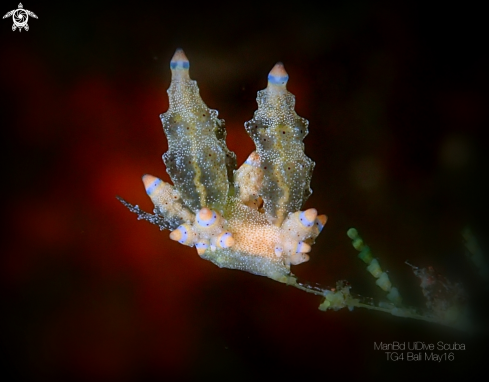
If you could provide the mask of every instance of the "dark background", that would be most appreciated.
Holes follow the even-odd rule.
[[[229,148],[237,153],[239,165],[255,147],[242,126],[256,109],[256,92],[266,86],[266,75],[277,61],[283,61],[290,77],[288,88],[297,97],[296,112],[310,121],[305,153],[316,162],[312,185],[314,192],[306,204],[330,217],[312,252],[311,261],[293,268],[293,272],[305,280],[333,287],[338,279],[348,279],[356,293],[383,298],[345,235],[349,227],[357,227],[409,304],[424,306],[418,281],[404,261],[423,267],[432,266],[451,280],[464,284],[476,321],[486,322],[487,295],[465,254],[461,230],[469,225],[485,249],[484,224],[488,193],[487,140],[482,137],[488,121],[487,26],[484,12],[468,3],[427,5],[423,2],[324,2],[321,9],[302,3],[240,3],[231,7],[205,2],[115,3],[75,2],[51,3],[31,1],[22,3],[39,17],[29,19],[30,31],[13,32],[11,18],[0,22],[0,71],[2,146],[2,218],[1,263],[3,374],[11,378],[118,381],[198,379],[207,376],[243,381],[265,377],[375,378],[470,377],[487,361],[486,331],[469,334],[439,326],[364,310],[321,313],[317,308],[322,299],[261,277],[217,267],[200,259],[195,252],[172,241],[156,227],[139,221],[114,198],[117,194],[151,212],[152,206],[140,179],[146,172],[168,180],[161,157],[168,147],[158,116],[168,108],[166,91],[170,81],[169,60],[178,46],[185,50],[205,102],[226,120]],[[384,353],[373,350],[373,342],[463,343],[467,350],[455,352],[454,362],[387,362]],[[2,8],[3,15],[18,4],[13,1]]]

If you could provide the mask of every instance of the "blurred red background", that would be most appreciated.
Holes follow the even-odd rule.
[[[204,101],[227,121],[228,147],[237,153],[239,165],[255,147],[242,126],[256,109],[256,92],[266,86],[267,73],[277,61],[283,61],[289,74],[289,90],[296,95],[296,112],[310,121],[305,153],[316,162],[312,184],[313,194],[306,205],[330,217],[314,248],[309,262],[292,269],[300,278],[332,287],[339,279],[349,279],[356,293],[382,298],[345,234],[352,225],[359,230],[410,304],[424,304],[417,281],[404,260],[420,266],[433,265],[448,278],[480,290],[465,255],[460,231],[468,224],[485,245],[483,228],[487,203],[487,143],[482,132],[487,126],[487,60],[481,10],[428,6],[414,2],[360,2],[348,1],[316,7],[248,4],[239,9],[202,4],[200,8],[178,3],[113,5],[85,2],[54,5],[23,3],[39,17],[29,19],[30,31],[11,31],[12,19],[2,19],[0,75],[3,140],[3,235],[0,264],[4,322],[1,341],[8,355],[3,369],[9,378],[91,380],[197,379],[207,376],[245,380],[267,376],[372,377],[422,375],[433,372],[440,376],[467,376],[485,360],[485,336],[472,336],[438,326],[367,311],[319,312],[320,299],[267,279],[237,271],[220,269],[198,257],[194,250],[177,244],[155,226],[139,221],[114,198],[118,195],[150,212],[153,208],[140,179],[146,172],[169,181],[161,157],[168,147],[158,116],[168,108],[166,91],[170,81],[169,60],[178,46],[189,56],[191,77],[198,81]],[[469,349],[456,353],[455,361],[441,364],[390,362],[372,344],[383,341],[459,342]],[[483,305],[478,294],[471,294],[474,306]]]

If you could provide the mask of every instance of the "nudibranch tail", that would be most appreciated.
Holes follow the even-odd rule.
[[[167,171],[186,205],[194,211],[204,207],[216,209],[222,212],[231,186],[232,174],[236,166],[235,154],[228,149],[225,142],[226,134],[223,121],[217,117],[217,111],[208,108],[201,98],[196,82],[189,78],[189,62],[182,49],[178,49],[171,60],[172,81],[168,90],[169,100],[169,110],[160,116],[167,139],[169,149],[163,156]]]
[[[253,119],[245,123],[246,130],[255,143],[257,155],[260,159],[260,169],[263,173],[263,178],[258,191],[264,202],[264,210],[275,224],[279,226],[284,220],[288,214],[299,210],[312,192],[310,188],[310,184],[314,162],[304,154],[303,138],[307,135],[308,121],[296,114],[295,109],[295,97],[286,90],[288,75],[282,63],[277,63],[269,73],[267,89],[259,91],[257,97],[258,109],[255,113]]]

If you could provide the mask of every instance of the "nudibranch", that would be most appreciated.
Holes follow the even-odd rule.
[[[245,123],[246,130],[257,147],[237,170],[236,157],[226,146],[226,133],[223,120],[218,118],[218,112],[208,108],[201,98],[197,84],[189,75],[189,62],[183,50],[177,49],[170,63],[172,78],[168,91],[169,110],[160,116],[168,142],[168,150],[162,157],[173,185],[151,175],[143,175],[144,188],[154,205],[154,216],[120,199],[124,204],[142,218],[171,231],[169,238],[187,246],[195,247],[199,256],[221,267],[243,270],[284,282],[291,276],[290,265],[296,265],[309,260],[311,246],[327,221],[326,215],[319,215],[315,209],[300,210],[311,193],[310,184],[314,162],[305,155],[303,139],[308,133],[308,121],[295,113],[295,97],[285,89],[289,77],[282,63],[277,63],[270,72],[266,89],[259,91],[257,97],[258,109],[251,120]]]

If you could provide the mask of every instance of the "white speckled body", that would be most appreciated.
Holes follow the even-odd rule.
[[[258,108],[253,119],[245,124],[246,129],[256,145],[256,149],[237,171],[235,155],[226,147],[224,121],[217,118],[217,112],[208,108],[200,97],[196,82],[190,79],[188,71],[189,63],[183,51],[177,50],[171,62],[172,82],[168,91],[170,102],[169,110],[160,116],[170,149],[162,156],[174,186],[148,175],[143,178],[147,192],[155,206],[155,213],[172,222],[163,226],[172,230],[170,238],[188,246],[195,246],[199,255],[221,267],[238,269],[286,282],[290,274],[290,265],[302,263],[310,258],[307,254],[326,221],[326,215],[317,216],[316,209],[299,211],[311,192],[310,183],[314,162],[305,155],[303,140],[307,133],[308,122],[297,115],[294,109],[295,99],[286,89],[288,77],[282,64],[277,64],[269,74],[267,88],[258,93]]]

